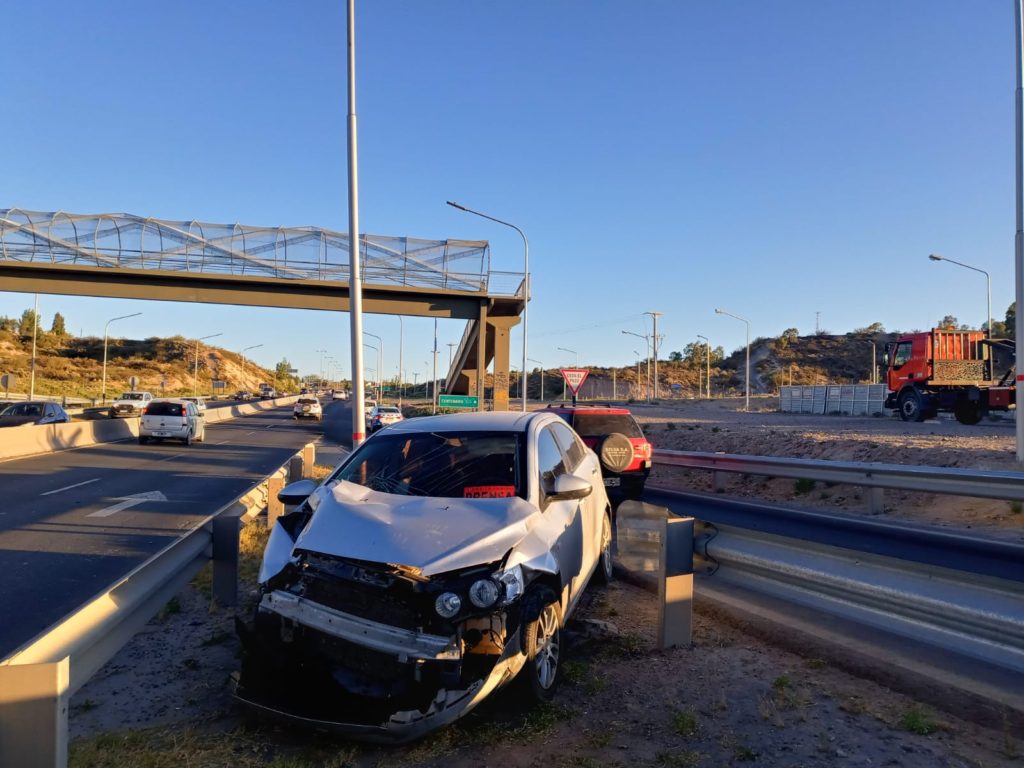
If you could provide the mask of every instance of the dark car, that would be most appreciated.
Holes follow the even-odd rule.
[[[582,438],[586,445],[595,451],[600,459],[605,486],[611,489],[618,488],[625,498],[637,499],[641,497],[652,463],[652,446],[628,408],[607,406],[549,406],[548,410],[564,418]]]
[[[28,424],[40,425],[70,422],[70,417],[62,407],[55,403],[44,401],[27,401],[10,405],[0,412],[0,427],[18,426]]]

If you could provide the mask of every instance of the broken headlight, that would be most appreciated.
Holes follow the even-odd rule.
[[[471,603],[478,608],[488,608],[492,606],[497,602],[501,592],[501,588],[497,582],[490,578],[484,578],[473,582],[469,589],[469,598]]]
[[[521,597],[524,591],[524,581],[521,566],[517,565],[498,575],[497,579],[503,587],[504,596],[501,604],[506,605]]]
[[[456,616],[461,609],[462,603],[461,598],[456,594],[452,592],[444,592],[435,600],[435,609],[439,616],[446,619],[450,619]]]

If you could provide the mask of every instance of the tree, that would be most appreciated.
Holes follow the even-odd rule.
[[[681,363],[683,360],[683,354],[678,351],[672,351],[669,356],[669,362],[676,363]]]
[[[25,309],[18,324],[18,333],[23,336],[31,336],[36,329],[39,323],[38,313],[31,309]]]
[[[956,330],[959,326],[959,320],[954,315],[948,314],[938,322],[937,327],[944,330]]]
[[[291,371],[292,366],[286,358],[282,358],[282,360],[276,365],[275,370],[277,376],[281,378],[286,378],[291,376],[290,369]]]
[[[51,327],[51,333],[57,336],[64,337],[67,333],[65,323],[65,319],[60,312],[55,313]]]
[[[885,332],[885,326],[880,322],[875,322],[863,328],[854,329],[853,333],[857,334],[872,335],[883,333]]]
[[[784,339],[788,342],[793,342],[799,340],[799,332],[797,328],[789,328],[783,331],[780,338]]]
[[[0,316],[0,331],[6,331],[15,332],[17,329],[18,321],[14,318],[10,318],[6,316]]]
[[[1005,315],[1005,330],[1006,338],[1015,339],[1015,331],[1016,325],[1015,314],[1016,316],[1015,301],[1007,309]]]

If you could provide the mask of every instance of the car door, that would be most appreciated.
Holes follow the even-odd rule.
[[[587,578],[596,565],[600,554],[603,517],[605,511],[601,502],[601,495],[598,490],[602,485],[602,477],[598,462],[592,453],[588,452],[576,434],[560,420],[553,422],[550,426],[565,459],[566,470],[591,484],[594,489],[591,494],[578,502],[583,525],[583,562],[582,575]]]
[[[557,563],[562,584],[568,588],[563,594],[563,616],[575,601],[582,587],[584,572],[584,515],[581,509],[581,500],[562,500],[549,498],[556,478],[567,473],[566,459],[551,429],[551,424],[547,423],[538,430],[534,439],[535,466],[531,482],[536,503],[541,512],[541,522],[537,530],[547,543],[551,553]]]

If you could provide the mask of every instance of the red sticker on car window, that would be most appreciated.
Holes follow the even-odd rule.
[[[464,498],[506,498],[515,496],[515,486],[511,485],[482,485],[478,486],[468,486],[464,488]]]

